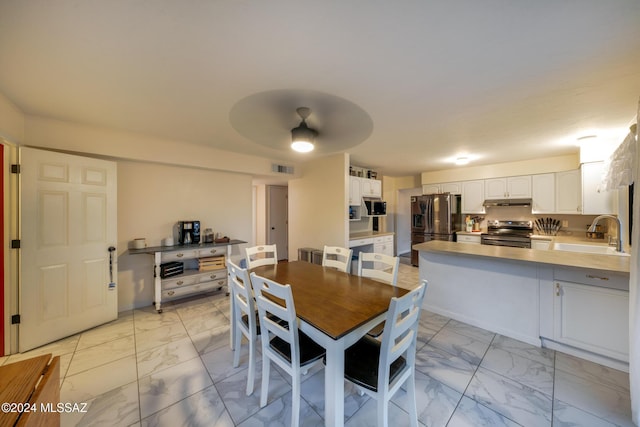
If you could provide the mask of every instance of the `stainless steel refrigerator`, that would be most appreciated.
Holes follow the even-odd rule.
[[[418,251],[412,249],[414,244],[426,242],[432,240],[436,240],[455,241],[455,231],[461,230],[462,223],[461,204],[461,196],[448,193],[417,196],[411,197],[411,213],[412,229],[411,244],[412,248],[411,259],[412,264],[418,266]]]

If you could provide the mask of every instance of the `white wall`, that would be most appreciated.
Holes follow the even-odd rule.
[[[348,204],[349,186],[348,174],[349,160],[349,154],[341,153],[305,163],[302,167],[302,177],[289,181],[289,260],[298,260],[298,248],[307,247],[322,249],[324,245],[348,246],[349,234]]]
[[[25,116],[25,144],[30,146],[68,151],[116,158],[220,170],[267,176],[282,176],[271,171],[272,162],[283,163],[277,160],[219,150],[202,145],[188,143],[184,141],[168,140],[132,132],[121,131],[100,127],[90,126],[33,116]]]
[[[149,246],[160,246],[162,239],[172,235],[175,222],[182,220],[200,220],[202,229],[208,228],[234,239],[250,241],[252,237],[252,191],[251,176],[240,174],[128,161],[118,161],[118,267],[119,311],[150,305],[153,301],[153,262],[151,255],[128,255],[127,248],[133,238],[145,237]],[[238,262],[243,256],[241,251],[246,245],[234,247],[232,258]]]
[[[18,144],[24,140],[25,117],[21,110],[1,93],[0,94],[0,136],[11,142]]]

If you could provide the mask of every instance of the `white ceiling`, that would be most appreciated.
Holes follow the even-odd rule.
[[[573,153],[575,139],[586,134],[622,134],[635,117],[640,93],[640,2],[636,0],[482,0],[350,1],[132,0],[0,0],[0,91],[27,114],[127,130],[230,150],[294,161],[305,159],[303,155],[253,142],[231,124],[230,113],[242,101],[269,91],[316,92],[345,100],[367,113],[373,125],[365,141],[343,150],[351,153],[352,163],[377,169],[382,173],[396,176],[452,167],[446,160],[465,153],[476,157],[475,165]],[[299,123],[295,107],[273,137],[288,141],[290,129]],[[320,134],[331,129],[330,119],[317,116]],[[247,114],[247,127],[267,119]]]

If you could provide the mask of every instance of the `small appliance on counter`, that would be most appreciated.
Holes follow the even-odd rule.
[[[178,222],[177,226],[178,230],[178,242],[180,245],[191,244],[200,244],[200,221],[194,220],[189,221],[182,221]]]

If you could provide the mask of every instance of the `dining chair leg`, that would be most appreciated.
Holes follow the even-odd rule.
[[[263,355],[262,381],[261,389],[260,406],[262,409],[267,403],[269,382],[270,370],[270,363],[269,358]]]
[[[235,368],[239,366],[240,355],[241,349],[242,334],[240,331],[236,331],[233,352],[234,353],[233,366]]]
[[[298,375],[292,375],[292,418],[291,427],[298,427],[299,423],[300,413],[300,394],[301,382],[299,372]]]
[[[388,427],[388,408],[389,402],[386,395],[383,393],[379,393],[377,401],[377,418],[378,416],[377,425],[380,427]]]
[[[417,409],[416,398],[415,375],[415,370],[412,370],[412,373],[405,383],[407,390],[407,396],[409,400],[409,405],[410,427],[418,427]]]
[[[249,360],[247,382],[246,395],[248,396],[252,394],[254,389],[255,375],[255,340],[249,340]]]

